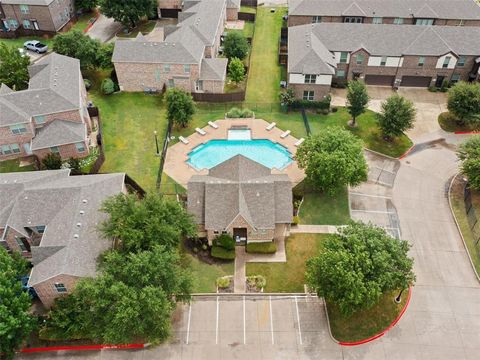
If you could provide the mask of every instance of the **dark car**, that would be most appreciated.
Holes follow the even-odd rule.
[[[28,293],[32,299],[36,298],[37,296],[37,294],[34,288],[29,286],[28,287],[29,276],[24,276],[21,278],[22,286],[22,290]]]

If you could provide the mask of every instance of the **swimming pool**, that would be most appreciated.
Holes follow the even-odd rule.
[[[199,145],[192,150],[188,155],[187,163],[197,169],[209,169],[239,154],[257,162],[271,169],[273,168],[282,169],[289,165],[293,160],[292,155],[287,148],[268,139],[253,139],[251,140],[211,140],[204,144]]]

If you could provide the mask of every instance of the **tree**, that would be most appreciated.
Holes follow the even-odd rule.
[[[293,89],[292,88],[288,88],[286,91],[281,93],[280,96],[281,105],[291,106],[294,103],[295,99],[295,94]]]
[[[304,169],[308,180],[315,188],[332,194],[347,185],[355,186],[367,179],[367,165],[363,155],[362,142],[349,132],[337,127],[323,129],[321,133],[308,137],[297,150],[296,159],[300,168]]]
[[[0,358],[3,354],[8,359],[12,359],[15,351],[19,348],[35,327],[35,320],[29,313],[31,302],[30,296],[26,292],[22,291],[22,286],[20,277],[28,273],[28,266],[26,261],[18,253],[8,254],[4,248],[0,245],[0,340]]]
[[[322,250],[318,256],[307,260],[306,278],[308,285],[329,302],[336,304],[344,315],[349,315],[360,309],[370,307],[378,301],[381,295],[388,291],[406,289],[414,283],[415,277],[413,270],[413,259],[408,256],[409,245],[407,241],[394,239],[386,233],[384,229],[372,225],[359,222],[355,222],[341,229],[338,234],[330,235],[325,242]]]
[[[177,124],[183,127],[186,127],[191,119],[195,111],[195,108],[193,100],[190,94],[181,89],[177,88],[171,88],[166,91],[167,113],[167,117],[168,121],[172,121]]]
[[[95,8],[98,4],[98,0],[75,0],[75,5],[76,9],[91,10]]]
[[[135,28],[141,19],[142,18],[151,16],[157,4],[156,0],[99,0],[99,4],[104,15],[113,19],[123,24],[126,28],[131,29]]]
[[[355,80],[353,81],[349,81],[347,88],[347,99],[346,106],[349,113],[352,117],[352,121],[351,125],[355,126],[356,122],[356,118],[360,115],[365,112],[369,99],[365,84],[359,80]]]
[[[112,60],[114,48],[114,43],[109,43],[105,44],[102,44],[97,54],[96,61],[96,66],[101,68],[104,69],[108,69],[113,67]]]
[[[448,92],[448,96],[447,107],[449,111],[459,119],[459,123],[463,124],[466,122],[480,122],[480,83],[467,83],[462,81],[455,84]]]
[[[245,79],[245,68],[243,63],[240,59],[236,58],[232,58],[228,66],[228,71],[230,79],[237,84]]]
[[[73,158],[73,157],[68,160],[68,167],[70,168],[72,176],[73,175],[78,175],[82,174],[82,168],[81,170],[80,160],[77,158]]]
[[[29,79],[28,67],[30,64],[30,60],[29,56],[23,55],[20,53],[18,49],[12,46],[8,46],[4,43],[0,43],[0,85],[2,83],[15,90],[23,90],[27,88]]]
[[[249,46],[247,41],[243,33],[239,32],[228,32],[224,40],[223,44],[225,56],[229,59],[237,58],[241,60],[245,59],[248,53]]]
[[[468,178],[470,186],[475,189],[480,191],[480,135],[472,136],[459,146],[458,155],[459,159],[462,161],[461,170]]]
[[[385,138],[390,139],[402,135],[404,131],[413,128],[416,111],[413,102],[397,94],[394,94],[381,103],[381,112],[377,116],[378,122]]]
[[[196,235],[196,226],[191,216],[176,202],[165,198],[155,193],[147,195],[144,199],[140,200],[133,194],[127,195],[120,194],[105,200],[101,210],[109,215],[109,219],[101,225],[100,230],[106,238],[118,239],[121,243],[121,251],[126,252],[136,252],[151,249],[155,245],[162,245],[169,249],[177,248],[182,237]]]
[[[53,50],[58,53],[67,56],[75,58],[80,60],[80,66],[84,69],[97,67],[98,64],[97,59],[97,54],[99,53],[102,46],[98,40],[95,40],[78,30],[73,30],[68,32],[58,34],[53,41]]]
[[[114,93],[115,91],[115,85],[111,78],[106,78],[102,81],[101,85],[101,89],[103,94],[105,95],[109,95]]]
[[[48,153],[45,158],[42,159],[42,167],[46,169],[47,170],[56,170],[61,168],[62,166],[62,160],[59,154],[57,153]]]

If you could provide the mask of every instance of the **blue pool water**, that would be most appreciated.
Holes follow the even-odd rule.
[[[292,155],[286,147],[266,139],[254,139],[252,140],[211,140],[194,148],[188,155],[189,156],[188,163],[197,169],[209,169],[239,154],[257,162],[269,168],[283,169],[292,162]]]

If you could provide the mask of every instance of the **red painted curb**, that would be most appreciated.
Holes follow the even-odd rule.
[[[415,146],[415,144],[411,146],[404,154],[397,158],[400,160],[404,158],[412,151]]]
[[[411,297],[411,288],[409,288],[406,303],[404,307],[395,320],[384,330],[382,332],[371,337],[366,339],[354,342],[339,342],[339,345],[346,346],[355,346],[365,344],[377,339],[383,336],[397,324],[406,311],[409,305]]]
[[[480,134],[480,131],[455,131],[454,134],[464,135],[469,134]]]
[[[89,23],[85,29],[84,28],[83,33],[87,33],[98,19],[99,18],[99,14],[98,13],[94,16],[95,20],[93,22]]]
[[[21,349],[20,352],[23,353],[37,353],[41,352],[64,351],[82,351],[91,350],[114,349],[137,349],[146,348],[145,344],[134,344],[114,345],[107,344],[103,345],[95,345],[73,346],[59,346],[51,347],[29,348]]]

